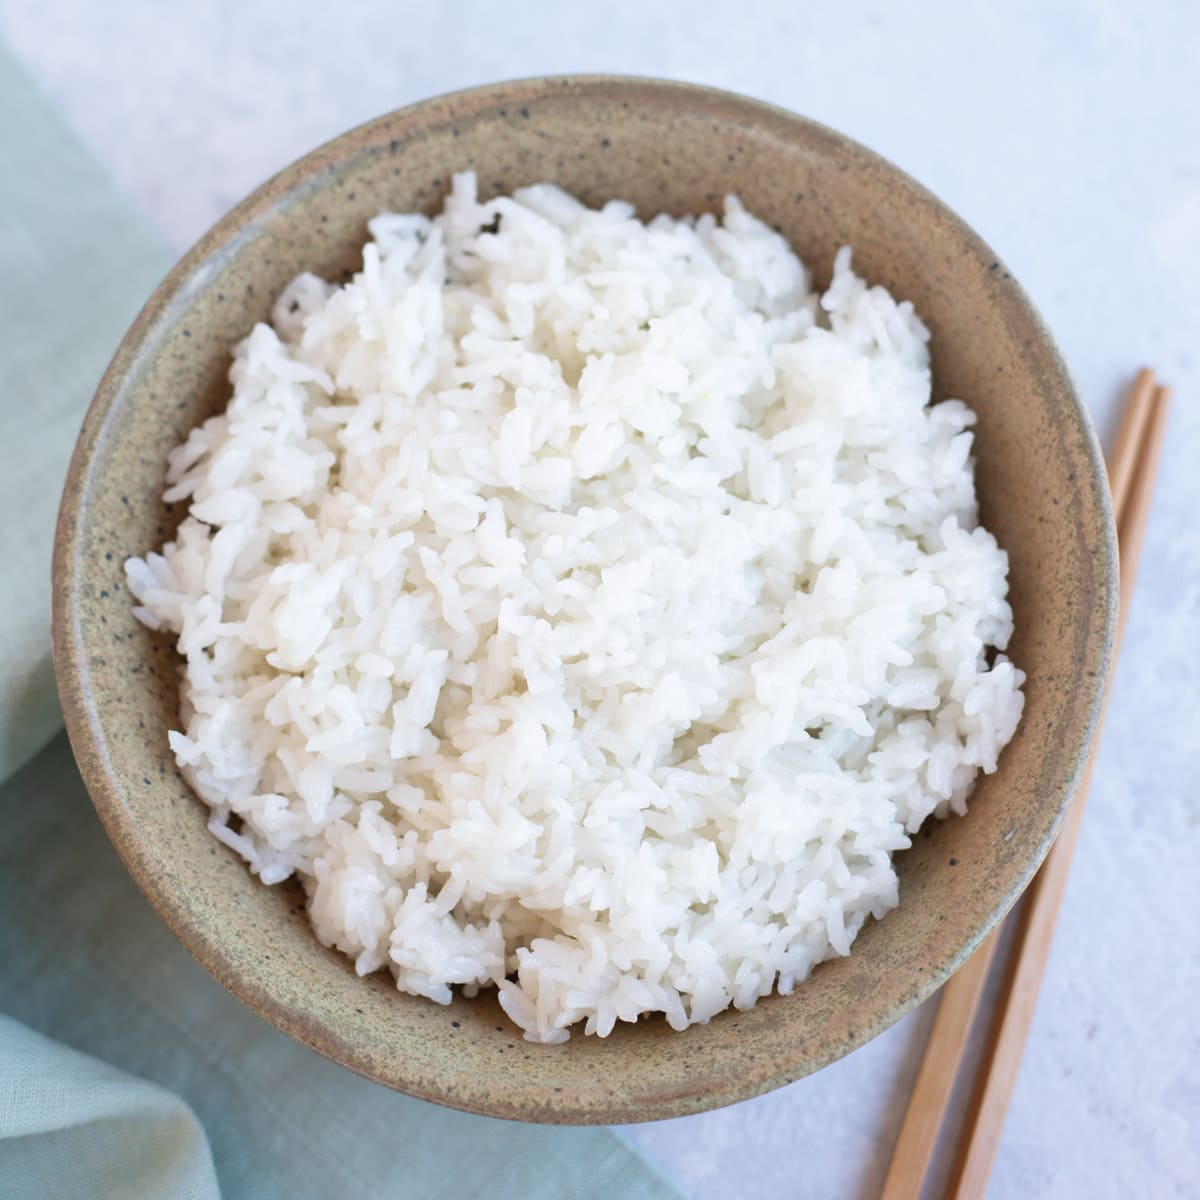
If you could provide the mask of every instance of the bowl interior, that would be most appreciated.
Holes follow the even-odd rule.
[[[246,1003],[307,1044],[386,1085],[464,1109],[523,1119],[580,1122],[647,1120],[718,1106],[793,1080],[844,1054],[889,1025],[943,981],[1013,902],[1043,856],[1069,796],[1095,722],[1108,658],[1114,602],[1114,541],[1097,445],[1056,352],[1020,289],[983,243],[931,196],[882,160],[820,126],[738,97],[665,82],[594,78],[506,84],[430,101],[350,132],[277,176],[211,231],[166,279],[121,346],[85,423],[64,497],[56,554],[56,660],[69,730],[84,776],[108,831],[149,898],[196,957]],[[863,931],[850,957],[824,964],[800,990],[677,1034],[657,1019],[555,1048],[526,1044],[489,997],[446,1006],[398,994],[384,974],[359,980],[347,960],[314,941],[297,887],[266,888],[205,831],[204,812],[175,770],[164,736],[176,717],[176,667],[169,644],[134,622],[121,561],[160,543],[182,515],[161,503],[165,454],[196,422],[225,404],[230,347],[269,311],[272,297],[301,269],[336,279],[357,267],[367,219],[381,210],[437,210],[454,171],[474,167],[485,195],[548,178],[595,204],[619,195],[646,215],[714,210],[729,191],[782,231],[822,281],[840,244],[853,245],[857,270],[913,302],[932,330],[936,396],[962,396],[978,413],[976,452],[983,519],[1009,553],[1016,631],[1010,655],[1028,674],[1025,717],[996,774],[979,782],[968,818],[933,824],[899,860],[902,905]]]

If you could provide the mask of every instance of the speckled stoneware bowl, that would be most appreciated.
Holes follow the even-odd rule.
[[[753,1096],[816,1070],[873,1037],[935,990],[967,957],[1027,884],[1058,826],[1094,730],[1108,665],[1114,609],[1115,540],[1096,439],[1051,339],[1005,265],[958,218],[901,172],[859,146],[799,117],[733,95],[658,81],[595,77],[513,82],[436,99],[376,120],[324,146],[271,180],[209,232],[160,285],[118,350],[84,424],[63,497],[55,556],[55,660],[67,726],[84,778],[109,835],[147,896],[194,956],[242,1001],[306,1045],[385,1085],[452,1106],[503,1117],[556,1122],[631,1122],[689,1113]],[[386,973],[360,980],[347,960],[314,940],[297,885],[266,888],[205,830],[205,811],[177,773],[165,737],[177,714],[176,665],[169,643],[134,622],[121,562],[170,536],[181,512],[161,503],[165,455],[196,422],[224,406],[231,346],[269,312],[274,295],[301,269],[338,279],[358,265],[367,219],[382,209],[436,211],[454,171],[474,167],[486,195],[548,178],[592,203],[627,197],[644,216],[715,209],[730,190],[785,235],[823,282],[837,246],[853,244],[857,270],[914,303],[932,330],[935,394],[965,397],[978,413],[977,460],[983,519],[1009,553],[1016,632],[1010,655],[1028,674],[1025,717],[996,774],[979,783],[968,818],[933,824],[899,860],[902,904],[884,922],[868,924],[849,957],[822,965],[797,993],[675,1034],[659,1018],[550,1048],[525,1043],[491,997],[439,1005],[398,993]]]

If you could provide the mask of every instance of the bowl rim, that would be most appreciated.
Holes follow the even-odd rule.
[[[181,302],[187,303],[197,268],[232,245],[248,224],[385,130],[410,132],[441,118],[448,106],[528,102],[564,88],[605,97],[622,88],[697,99],[737,112],[749,123],[770,123],[830,146],[859,168],[880,171],[948,226],[970,251],[989,262],[1001,261],[982,238],[944,202],[885,157],[824,124],[772,104],[724,89],[652,77],[598,73],[522,77],[443,93],[374,117],[324,142],[269,177],[202,234],[159,283],[120,342],[87,410],[68,468],[55,531],[52,571],[52,634],[54,667],[68,737],[89,795],[111,842],[147,899],[189,953],[239,1001],[301,1043],[362,1076],[420,1098],[466,1111],[508,1119],[574,1124],[604,1124],[661,1119],[709,1110],[759,1095],[821,1069],[878,1035],[934,993],[967,959],[1009,911],[1034,876],[1059,831],[1097,735],[1111,664],[1117,609],[1115,528],[1101,449],[1091,419],[1048,328],[1022,287],[1006,273],[1002,286],[1040,342],[1057,377],[1050,382],[1073,404],[1100,510],[1101,543],[1093,547],[1099,583],[1093,602],[1100,607],[1095,674],[1087,679],[1083,734],[1059,803],[1031,856],[968,940],[934,969],[923,971],[904,998],[818,1054],[808,1045],[760,1070],[634,1108],[618,1099],[574,1103],[569,1095],[557,1096],[553,1112],[517,1092],[479,1088],[441,1091],[413,1075],[381,1075],[355,1046],[278,1000],[254,980],[247,980],[202,921],[190,919],[173,897],[164,873],[141,843],[136,822],[123,802],[123,786],[109,759],[104,731],[91,696],[91,667],[84,649],[79,601],[85,568],[80,545],[98,449],[105,437],[125,377],[153,330]]]

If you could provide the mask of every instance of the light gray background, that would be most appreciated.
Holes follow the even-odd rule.
[[[262,179],[310,147],[371,116],[436,93],[504,77],[605,70],[666,76],[739,90],[822,120],[881,152],[938,193],[994,246],[1041,307],[1107,440],[1119,397],[1136,367],[1150,363],[1178,389],[1166,459],[1097,775],[1047,978],[989,1194],[993,1197],[1170,1197],[1200,1193],[1200,941],[1196,933],[1200,690],[1195,653],[1200,616],[1200,361],[1200,5],[1089,0],[1050,4],[733,2],[625,0],[607,3],[385,2],[222,0],[198,6],[153,0],[0,0],[0,29],[164,239],[178,252]],[[689,1193],[702,1200],[876,1195],[933,1012],[928,1005],[847,1060],[777,1093],[723,1111],[627,1131]]]

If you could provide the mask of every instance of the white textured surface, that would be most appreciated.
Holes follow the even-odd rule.
[[[1104,745],[1050,967],[989,1194],[999,1198],[1195,1195],[1200,1184],[1200,944],[1195,917],[1200,829],[1200,678],[1194,649],[1200,629],[1200,414],[1198,410],[1200,310],[1200,8],[1187,0],[1130,5],[1111,0],[1065,3],[866,5],[662,3],[415,3],[225,0],[192,7],[138,0],[108,6],[79,0],[0,0],[0,28],[150,219],[178,250],[275,168],[361,119],[437,92],[504,77],[585,70],[658,74],[742,90],[825,121],[882,152],[942,196],[995,247],[1042,308],[1106,437],[1132,370],[1150,362],[1178,389],[1167,453]],[[845,1061],[773,1095],[712,1114],[629,1131],[687,1191],[701,1199],[876,1195],[932,1012],[926,1007]]]

